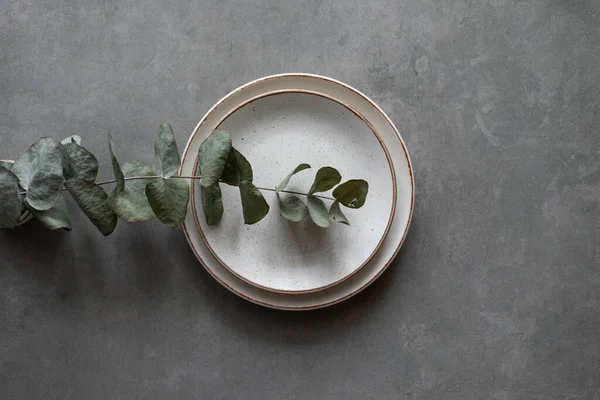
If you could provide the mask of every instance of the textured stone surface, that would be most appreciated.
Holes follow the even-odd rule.
[[[74,232],[48,234],[36,222],[14,232],[0,232],[0,388],[3,398],[12,399],[342,399],[599,399],[600,391],[600,4],[597,0],[564,1],[552,0],[258,1],[126,1],[1,1],[0,13],[0,157],[13,158],[41,136],[62,137],[78,133],[103,162],[101,177],[110,175],[105,133],[110,130],[117,142],[121,159],[151,159],[153,138],[162,119],[171,120],[181,147],[204,112],[226,92],[252,79],[278,72],[314,72],[338,78],[370,94],[399,126],[411,153],[417,178],[416,209],[409,237],[392,268],[366,292],[339,306],[311,313],[286,313],[260,308],[238,299],[217,284],[197,263],[182,234],[154,223],[119,226],[114,235],[104,240],[70,201]]]

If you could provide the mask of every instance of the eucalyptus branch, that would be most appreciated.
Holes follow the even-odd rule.
[[[81,137],[74,135],[58,143],[49,138],[42,138],[13,163],[0,161],[0,228],[13,228],[23,223],[25,213],[29,213],[50,230],[71,228],[68,210],[60,191],[66,190],[94,225],[105,235],[111,235],[119,219],[129,222],[140,222],[156,218],[169,227],[176,228],[183,226],[190,199],[190,181],[203,180],[198,192],[207,225],[218,225],[224,212],[221,183],[237,187],[240,195],[244,223],[250,225],[261,221],[270,210],[262,191],[276,192],[280,214],[289,221],[299,222],[309,217],[317,226],[328,227],[332,221],[350,225],[339,206],[355,209],[363,207],[368,191],[368,183],[360,179],[354,179],[341,183],[341,175],[335,168],[327,166],[319,169],[310,188],[305,193],[285,189],[293,175],[310,168],[309,164],[300,164],[274,188],[256,186],[253,182],[254,175],[250,162],[233,146],[230,134],[223,131],[214,131],[200,144],[198,155],[200,176],[181,176],[177,174],[181,167],[181,159],[171,127],[168,123],[162,123],[155,141],[155,157],[152,165],[146,165],[136,161],[120,164],[113,150],[113,141],[109,134],[108,145],[115,179],[96,182],[99,167],[97,158],[81,145]],[[100,186],[114,184],[110,193]],[[332,197],[322,195],[332,189]],[[328,207],[323,200],[332,201]]]
[[[150,179],[163,178],[159,176],[135,176],[133,177],[126,177],[122,180],[126,181]],[[175,175],[168,178],[188,179],[193,180],[197,180],[201,179],[201,176],[183,176]],[[280,192],[305,196],[307,196],[310,194],[295,191],[285,190],[280,190]],[[118,181],[114,179],[95,183],[98,185],[105,185],[115,183]],[[276,190],[271,188],[261,187],[257,186],[257,189],[261,190],[266,191],[276,192]],[[315,195],[313,196],[332,201],[335,201],[335,199],[331,197],[319,195]],[[63,190],[67,190],[67,188],[63,188]]]

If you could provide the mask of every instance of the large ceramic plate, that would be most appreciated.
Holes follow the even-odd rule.
[[[273,189],[292,170],[301,163],[309,163],[314,167],[298,174],[289,182],[288,190],[306,193],[310,187],[317,169],[324,166],[337,167],[345,179],[365,179],[371,187],[365,204],[360,210],[344,209],[353,226],[333,224],[327,229],[320,228],[308,218],[300,223],[290,222],[281,217],[276,193],[270,191],[262,191],[272,210],[262,221],[250,226],[244,225],[238,188],[222,185],[225,210],[223,219],[218,226],[207,226],[203,214],[198,185],[192,188],[192,205],[206,246],[221,265],[246,282],[268,290],[293,293],[304,293],[324,289],[345,280],[361,269],[375,253],[385,237],[394,217],[395,178],[391,160],[376,131],[357,113],[339,101],[320,95],[297,92],[267,94],[233,109],[217,128],[228,131],[235,146],[253,165],[254,181],[257,186]],[[333,201],[325,199],[325,204],[330,205]],[[331,193],[318,193],[329,197]]]
[[[254,120],[253,124],[260,124],[260,118],[252,119],[245,115],[251,112],[266,115],[278,115],[268,110],[285,109],[306,116],[312,105],[321,104],[313,112],[320,116],[319,109],[327,110],[328,118],[319,118],[321,128],[326,125],[333,129],[346,119],[352,120],[350,137],[365,138],[367,133],[376,140],[361,142],[358,147],[365,146],[365,153],[371,152],[381,167],[380,177],[376,178],[363,168],[352,170],[346,157],[340,152],[336,157],[327,152],[319,155],[315,168],[321,166],[322,159],[339,168],[345,178],[365,178],[385,192],[379,195],[372,189],[367,200],[381,205],[392,199],[387,208],[391,213],[367,212],[366,207],[348,214],[354,224],[350,227],[335,226],[332,231],[318,233],[345,247],[346,236],[358,228],[366,231],[365,222],[370,214],[382,219],[375,225],[379,232],[370,248],[374,253],[367,248],[366,262],[353,263],[353,267],[340,275],[329,274],[329,285],[323,285],[317,268],[311,271],[318,279],[299,285],[289,281],[278,287],[279,292],[267,290],[258,286],[273,288],[282,280],[276,277],[264,286],[266,273],[260,278],[251,275],[252,267],[246,270],[249,275],[243,276],[242,263],[236,263],[234,267],[224,260],[242,261],[245,251],[229,245],[231,237],[224,240],[220,249],[218,236],[237,231],[240,237],[244,236],[235,224],[242,216],[235,213],[238,200],[236,191],[223,193],[228,208],[225,215],[236,219],[223,221],[222,226],[208,229],[202,223],[203,216],[198,212],[196,200],[192,199],[185,224],[187,238],[196,255],[209,272],[220,282],[235,293],[251,301],[274,308],[291,309],[313,309],[336,303],[360,291],[376,278],[389,264],[399,249],[407,231],[412,213],[414,190],[411,166],[404,144],[392,123],[376,105],[362,94],[346,85],[328,78],[304,74],[286,74],[259,79],[235,90],[215,105],[199,123],[185,149],[181,175],[189,175],[195,171],[198,147],[203,140],[217,127],[226,128],[233,132],[234,143],[249,159],[255,168],[256,184],[273,186],[298,162],[311,162],[310,154],[301,154],[293,145],[284,157],[275,161],[285,164],[282,169],[269,167],[274,147],[270,137],[248,129],[242,122]],[[280,218],[274,198],[267,198],[273,209],[267,218],[276,218],[242,229],[258,228],[264,222],[272,230],[271,224],[288,224]],[[308,222],[295,228],[298,238],[317,235]],[[328,246],[322,246],[322,238],[312,247],[320,261],[327,257]],[[276,231],[256,229],[255,244],[263,239],[259,235],[277,234],[283,227],[275,225]],[[310,293],[280,293],[292,288],[291,292],[305,291],[324,286],[328,288]],[[262,257],[268,258],[263,249],[253,254],[253,264]],[[303,178],[299,178],[297,184],[304,187],[312,178],[311,173]],[[271,276],[277,275],[277,264],[273,262]],[[369,130],[359,134],[361,124]],[[331,133],[337,142],[342,136]],[[279,147],[280,153],[286,153],[286,149]],[[394,197],[394,178],[397,195]],[[329,137],[322,133],[322,141]],[[236,256],[229,255],[236,252],[243,253]],[[280,120],[275,126],[283,127]],[[270,103],[267,99],[280,99]],[[316,267],[325,268],[321,262]]]

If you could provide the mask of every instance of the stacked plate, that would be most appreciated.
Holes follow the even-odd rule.
[[[288,222],[280,214],[275,192],[262,191],[272,210],[263,220],[253,225],[244,225],[237,188],[222,185],[225,213],[219,226],[209,227],[205,222],[197,184],[192,184],[191,199],[184,227],[189,244],[201,263],[213,277],[229,290],[250,301],[268,307],[290,310],[315,309],[338,303],[360,292],[382,274],[392,261],[402,245],[410,223],[414,201],[414,181],[408,152],[395,126],[376,104],[352,87],[330,78],[306,74],[282,74],[253,81],[233,91],[217,103],[201,120],[191,136],[184,151],[181,175],[193,175],[197,168],[197,155],[200,144],[215,129],[226,130],[231,134],[234,146],[252,163],[255,184],[260,187],[273,188],[300,163],[309,163],[313,168],[299,173],[292,178],[286,190],[306,193],[312,182],[317,169],[324,166],[332,166],[340,171],[343,182],[349,179],[364,179],[370,184],[366,204],[360,210],[343,209],[352,226],[335,223],[327,229],[316,226],[309,218],[299,223]]]

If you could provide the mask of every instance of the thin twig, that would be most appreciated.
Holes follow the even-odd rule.
[[[124,179],[125,181],[132,180],[153,179],[156,178],[160,178],[160,176],[137,176],[135,177],[125,177]],[[201,179],[201,176],[183,176],[176,175],[169,177],[172,178],[196,180]],[[286,190],[280,190],[282,192],[290,194],[294,194],[303,196],[307,196],[309,194],[294,191]],[[114,183],[116,183],[115,179],[96,183],[99,185],[104,185]],[[330,197],[314,194],[314,196],[324,199],[335,201],[335,199]],[[271,188],[261,187],[256,186],[260,190],[267,191],[276,192],[276,190]],[[65,187],[63,190],[67,190]]]

